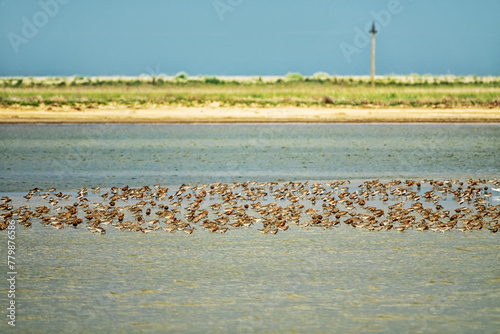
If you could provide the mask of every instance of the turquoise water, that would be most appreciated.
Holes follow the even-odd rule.
[[[121,232],[109,226],[105,235],[91,234],[85,227],[56,230],[34,221],[31,228],[16,226],[17,306],[16,330],[22,332],[103,333],[107,332],[240,333],[358,333],[377,332],[400,333],[497,333],[500,326],[500,235],[484,230],[464,233],[455,229],[445,233],[411,230],[374,232],[342,225],[334,229],[292,227],[275,235],[258,233],[257,227],[233,229],[224,234],[210,233],[199,226],[193,234],[154,231],[148,234]],[[112,186],[170,185],[172,195],[180,184],[247,181],[314,181],[353,180],[349,187],[353,192],[358,180],[373,179],[480,179],[500,178],[500,127],[495,125],[323,125],[29,125],[1,126],[0,194],[12,196],[14,207],[41,205],[39,197],[27,201],[21,197],[34,187],[68,192],[73,196],[60,204],[72,204],[78,188],[100,186],[106,191]],[[4,283],[1,292],[0,330],[7,331],[7,287]],[[454,198],[443,196],[439,202],[448,210],[457,206]],[[385,205],[376,197],[366,205],[386,207],[401,199],[395,198]],[[7,254],[7,234],[3,230],[0,234],[0,249]],[[499,205],[499,199],[496,194],[487,200],[487,205]],[[89,204],[101,199],[96,195],[89,195]],[[2,260],[2,276],[7,274],[6,260]]]

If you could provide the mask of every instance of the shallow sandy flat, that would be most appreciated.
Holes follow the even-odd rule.
[[[388,108],[384,109],[368,108],[317,108],[297,107],[263,108],[221,107],[216,106],[202,107],[157,107],[137,108],[121,106],[108,106],[95,108],[77,110],[69,107],[55,108],[16,107],[0,108],[0,123],[205,123],[268,122],[330,122],[335,123],[358,122],[392,122],[396,123],[411,122],[500,123],[500,108],[486,109],[440,109]]]

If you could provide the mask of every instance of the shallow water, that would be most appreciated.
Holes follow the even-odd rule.
[[[346,226],[329,230],[293,228],[276,235],[262,235],[256,229],[234,229],[225,234],[212,234],[200,229],[191,235],[158,231],[147,234],[118,232],[111,229],[104,235],[90,234],[85,228],[56,230],[34,223],[32,228],[17,227],[17,330],[28,332],[150,332],[233,333],[337,332],[442,333],[497,332],[500,327],[500,244],[498,235],[485,230],[465,234],[456,230],[444,233],[409,231],[398,233],[393,230],[375,233]],[[500,174],[500,127],[495,125],[320,125],[294,124],[290,125],[29,125],[1,126],[0,193],[12,195],[18,207],[26,202],[21,196],[34,187],[47,188],[53,186],[62,191],[73,191],[80,187],[198,183],[246,181],[437,178],[441,179],[498,178]],[[6,329],[7,288],[2,284],[1,298],[0,329]],[[2,254],[7,250],[7,234],[2,230],[0,237]],[[7,272],[4,259],[0,270]]]
[[[1,125],[0,191],[27,191],[36,186],[43,188],[55,187],[62,190],[74,190],[83,186],[138,186],[160,184],[231,182],[251,180],[273,181],[359,179],[432,178],[483,178],[498,177],[500,169],[500,125],[386,124],[295,124],[171,125],[124,125],[102,124],[98,125]]]
[[[274,236],[239,230],[226,234],[195,233],[191,235],[162,233],[146,235],[134,233],[121,233],[98,236],[76,230],[57,231],[45,229],[39,233],[20,232],[19,301],[18,328],[51,332],[63,330],[67,332],[141,331],[208,332],[364,332],[379,331],[399,333],[414,332],[495,332],[499,326],[500,290],[499,247],[498,236],[488,233],[473,234],[451,233],[377,233],[348,229],[329,231],[318,229],[288,231]]]

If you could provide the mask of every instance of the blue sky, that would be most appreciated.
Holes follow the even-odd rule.
[[[28,76],[173,74],[184,71],[190,75],[284,75],[289,72],[299,72],[307,76],[319,72],[341,75],[364,75],[370,72],[371,45],[365,27],[375,20],[377,27],[377,74],[411,74],[500,75],[500,0],[494,0],[203,0],[0,0],[0,76],[24,75]]]

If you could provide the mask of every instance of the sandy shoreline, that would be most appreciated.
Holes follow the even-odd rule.
[[[55,108],[18,107],[0,108],[0,123],[6,124],[11,123],[272,123],[276,122],[333,123],[419,123],[500,123],[500,108],[486,109],[478,109],[466,108],[462,109],[390,108],[381,109],[373,108],[318,108],[294,107],[260,108],[225,107],[212,106],[204,107],[155,107],[137,108],[122,106],[110,106],[87,109],[83,108],[79,110],[69,107]]]

